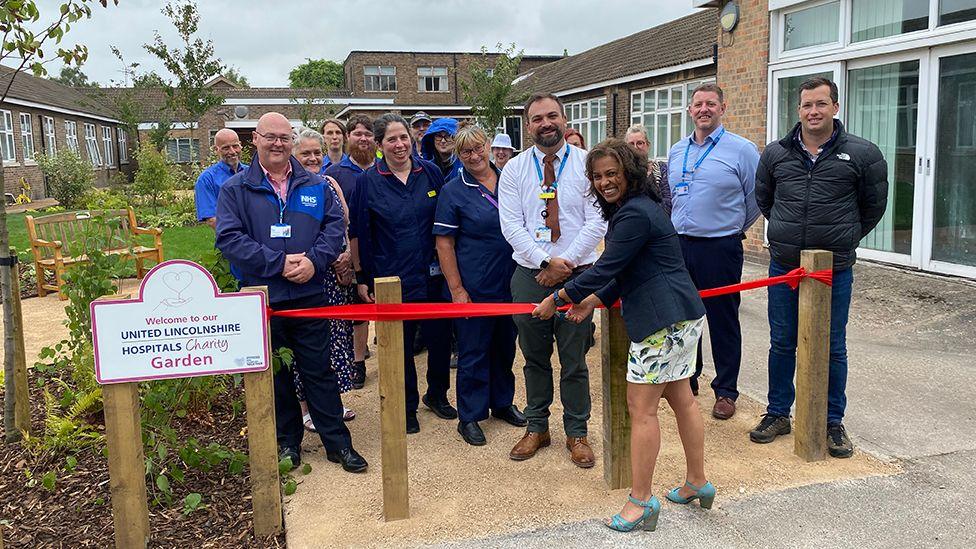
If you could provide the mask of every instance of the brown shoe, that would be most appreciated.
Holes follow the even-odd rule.
[[[712,416],[717,419],[724,420],[730,419],[735,414],[736,408],[735,401],[727,397],[718,397],[713,407]]]
[[[540,448],[547,447],[551,444],[551,439],[548,431],[540,433],[527,431],[517,444],[513,448],[510,452],[510,459],[520,461],[529,459],[535,455]]]
[[[567,437],[566,446],[570,452],[572,462],[579,467],[584,468],[590,468],[594,466],[595,460],[593,452],[587,441],[586,437]]]

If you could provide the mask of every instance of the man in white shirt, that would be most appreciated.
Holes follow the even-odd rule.
[[[561,101],[553,94],[536,94],[529,98],[524,110],[528,131],[536,145],[507,163],[500,177],[498,188],[501,231],[514,250],[513,257],[518,265],[511,284],[514,301],[538,303],[559,289],[597,259],[596,247],[605,234],[607,227],[593,198],[586,196],[590,185],[585,175],[585,151],[567,144],[563,138],[567,123]],[[551,442],[548,427],[549,408],[553,400],[552,355],[554,337],[558,349],[560,365],[560,396],[564,409],[563,424],[572,461],[579,467],[592,467],[596,461],[586,438],[591,408],[588,371],[585,358],[592,327],[592,317],[580,324],[557,317],[542,321],[527,315],[516,315],[520,347],[525,358],[527,432],[510,452],[511,459],[519,461],[528,459]]]

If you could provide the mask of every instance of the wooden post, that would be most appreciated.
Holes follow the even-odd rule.
[[[276,434],[273,386],[273,370],[270,366],[265,371],[244,374],[245,398],[252,499],[253,521],[255,538],[259,540],[280,532],[282,525],[282,507],[278,466],[278,454]],[[263,286],[242,288],[244,292],[263,292],[267,297],[267,288]],[[271,358],[270,328],[266,343],[268,350],[268,357]]]
[[[385,521],[391,521],[409,518],[409,498],[407,468],[406,422],[404,376],[404,338],[402,321],[376,322],[376,331],[378,350],[382,460],[383,506]],[[375,295],[377,304],[398,304],[402,302],[400,279],[396,277],[386,277],[375,280]]]
[[[11,307],[13,315],[14,347],[14,375],[13,384],[15,395],[14,424],[19,437],[30,433],[30,402],[29,385],[26,361],[26,350],[20,291],[19,270],[16,264],[11,267],[12,272],[11,291],[12,296]],[[17,252],[15,248],[11,248],[11,257],[17,257]]]
[[[121,549],[146,548],[150,534],[147,499],[145,462],[141,429],[141,418],[138,383],[121,383],[102,386],[109,467],[111,499],[116,547]]]
[[[603,405],[603,439],[604,479],[610,489],[618,489],[631,486],[630,437],[631,424],[627,404],[627,384],[626,377],[628,354],[630,341],[626,333],[622,316],[619,309],[601,309],[601,346]]]
[[[831,287],[816,280],[805,277],[800,283],[799,289],[796,380],[796,410],[794,432],[794,453],[806,461],[826,460],[827,450],[826,420],[829,362],[831,310]],[[832,269],[833,263],[831,252],[819,250],[802,250],[801,255],[801,266],[808,272],[813,272]]]

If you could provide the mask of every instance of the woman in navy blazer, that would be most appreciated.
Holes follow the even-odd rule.
[[[594,265],[543,301],[532,314],[537,317],[550,318],[564,303],[573,303],[567,317],[578,322],[589,316],[597,305],[612,306],[620,297],[622,314],[631,344],[627,365],[628,405],[632,421],[631,441],[633,485],[629,499],[620,513],[605,522],[609,528],[628,532],[642,525],[647,531],[656,529],[660,503],[652,494],[653,471],[660,446],[660,435],[657,413],[659,399],[664,396],[675,413],[687,463],[686,484],[672,490],[667,497],[677,503],[688,503],[697,498],[703,508],[711,508],[716,489],[705,478],[703,422],[698,404],[691,391],[689,379],[694,372],[697,348],[704,322],[704,307],[684,264],[676,232],[664,210],[655,183],[647,178],[647,160],[622,140],[610,138],[590,151],[586,163],[587,176],[591,182],[591,191],[609,224],[604,253]]]

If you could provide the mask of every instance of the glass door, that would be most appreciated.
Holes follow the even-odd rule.
[[[931,116],[928,139],[932,153],[925,160],[930,183],[926,206],[930,214],[925,254],[925,267],[932,270],[976,278],[976,43],[933,49],[931,65],[938,71],[937,77],[930,79],[934,97],[929,100]]]

